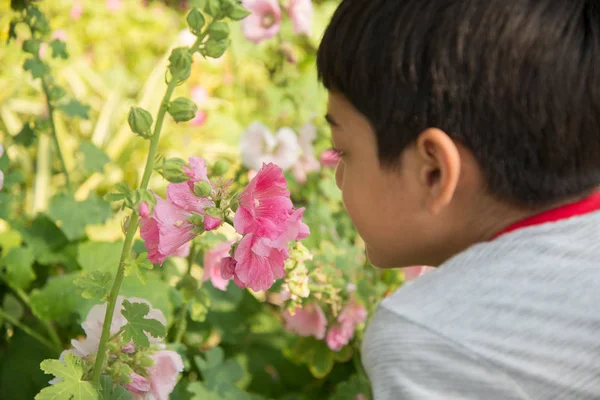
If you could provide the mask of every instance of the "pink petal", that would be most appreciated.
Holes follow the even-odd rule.
[[[284,264],[287,257],[287,252],[266,246],[264,241],[252,234],[243,237],[235,252],[235,257],[236,264],[234,277],[245,286],[249,287],[255,291],[266,290],[270,288],[276,279],[283,277],[285,275]]]
[[[148,368],[149,378],[151,386],[151,392],[155,399],[156,400],[168,400],[169,396],[175,387],[179,373],[182,372],[184,367],[182,358],[178,353],[168,350],[162,350],[155,353],[152,357],[156,364]]]
[[[222,279],[226,280],[230,280],[235,274],[235,269],[237,262],[231,257],[226,257],[221,260],[220,266],[221,270],[221,275]]]
[[[330,328],[327,334],[326,338],[326,342],[329,348],[334,351],[339,351],[346,345],[347,345],[354,335],[354,330],[349,329],[343,325],[337,325]]]
[[[242,32],[247,39],[256,43],[274,36],[279,32],[281,19],[281,10],[277,0],[243,0],[242,4],[253,13],[242,21]],[[272,26],[266,26],[264,23],[267,18],[272,18]]]
[[[290,0],[288,11],[289,15],[292,20],[295,32],[299,34],[304,34],[309,35],[311,30],[311,22],[313,14],[313,8],[311,0]]]
[[[188,182],[174,184],[172,183],[167,186],[167,199],[172,203],[184,210],[188,212],[194,212],[200,214],[204,214],[205,208],[214,206],[214,202],[208,198],[201,198],[196,196],[193,192]]]
[[[140,375],[134,372],[129,375],[132,381],[124,387],[130,392],[140,394],[148,392],[150,389],[150,383],[147,379]]]
[[[226,289],[229,280],[231,276],[227,279],[222,278],[222,269],[221,264],[223,259],[229,257],[229,253],[233,242],[230,241],[224,242],[217,245],[204,253],[204,268],[203,281],[211,280],[213,286],[223,291]],[[232,276],[234,269],[230,271]]]
[[[205,160],[200,157],[190,157],[188,160],[190,168],[188,174],[193,182],[208,181],[207,169]]]
[[[358,303],[353,299],[343,307],[338,317],[338,321],[342,324],[351,325],[352,327],[365,321],[367,316],[367,311],[364,306]]]
[[[286,329],[301,336],[313,336],[320,340],[324,339],[326,330],[327,321],[322,309],[317,303],[310,303],[302,307],[297,307],[293,315],[288,310],[284,311],[283,316],[286,322]]]
[[[339,162],[340,158],[340,156],[338,152],[332,149],[331,149],[324,151],[321,155],[320,160],[322,165],[329,168],[336,168]]]
[[[139,203],[139,215],[143,218],[148,217],[150,211],[147,202],[143,201]]]
[[[219,227],[221,225],[222,221],[221,219],[213,217],[209,215],[205,215],[204,220],[204,227],[206,231],[210,231],[215,229]]]

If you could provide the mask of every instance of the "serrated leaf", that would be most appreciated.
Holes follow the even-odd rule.
[[[9,282],[10,283],[20,289],[26,289],[36,277],[32,267],[34,260],[34,256],[32,250],[29,248],[12,248],[9,253],[1,259],[1,264],[6,270],[6,276]]]
[[[34,79],[41,77],[49,72],[49,67],[44,63],[40,59],[30,58],[24,62],[23,67],[25,71],[30,71]]]
[[[67,59],[68,57],[68,53],[66,47],[66,43],[60,39],[56,39],[51,42],[50,41],[50,46],[52,49],[52,56],[53,58],[57,58],[59,57],[63,59]]]
[[[34,143],[36,138],[35,131],[31,127],[30,123],[25,123],[20,131],[14,138],[15,143],[22,145],[27,147]]]
[[[43,389],[35,398],[35,400],[63,400],[67,399],[74,400],[100,400],[99,386],[91,382],[82,380],[83,374],[83,368],[80,364],[80,360],[73,353],[66,353],[64,357],[64,363],[58,360],[44,360],[40,366],[43,371],[62,379],[62,381]]]
[[[113,277],[110,272],[93,271],[88,274],[84,271],[81,277],[78,278],[74,281],[75,285],[82,289],[82,296],[87,299],[97,299],[104,302],[107,298],[111,287]]]
[[[123,387],[119,385],[113,383],[112,377],[104,375],[100,377],[100,384],[102,389],[102,393],[101,400],[132,400],[132,394]]]
[[[91,195],[87,200],[79,202],[74,199],[71,195],[65,194],[59,194],[54,196],[51,200],[48,214],[65,234],[68,239],[73,240],[82,238],[85,234],[85,228],[87,225],[100,224],[104,222],[110,217],[111,213],[110,203]]]
[[[136,346],[147,347],[149,346],[149,340],[145,333],[147,333],[156,338],[166,336],[166,328],[162,323],[155,319],[149,319],[145,318],[148,314],[150,310],[149,304],[141,303],[132,303],[127,300],[123,300],[123,306],[122,315],[126,318],[128,322],[123,328],[123,336],[125,343],[132,339]]]
[[[30,226],[17,228],[27,246],[31,248],[36,258],[45,253],[57,250],[68,244],[68,240],[63,233],[49,217],[43,214],[38,214],[32,222]]]
[[[118,201],[124,200],[126,198],[131,194],[131,189],[127,185],[123,183],[118,183],[115,187],[114,191],[107,194],[104,197],[105,200],[113,202]]]
[[[125,275],[130,276],[134,271],[138,278],[143,285],[146,285],[148,282],[148,278],[147,271],[152,270],[154,266],[148,259],[148,253],[141,253],[135,260],[129,259],[125,261]]]
[[[85,169],[90,172],[98,172],[102,173],[106,164],[110,162],[110,158],[106,154],[105,152],[100,149],[90,142],[82,142],[78,150],[83,154],[84,160],[83,164]]]
[[[89,105],[85,105],[74,99],[71,99],[70,101],[64,104],[59,105],[58,108],[64,112],[67,116],[74,117],[79,117],[83,119],[88,119],[89,117],[88,115],[90,107]]]

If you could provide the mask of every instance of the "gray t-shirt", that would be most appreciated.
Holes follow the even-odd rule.
[[[547,400],[554,399],[577,400],[600,399],[600,212],[521,229],[504,235],[492,241],[475,245],[446,262],[440,268],[405,285],[380,304],[367,329],[363,343],[363,362],[372,383],[375,400],[452,399],[485,399],[493,400],[532,399]]]

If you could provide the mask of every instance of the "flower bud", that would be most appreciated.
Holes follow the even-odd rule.
[[[141,108],[137,107],[132,107],[129,113],[128,120],[129,125],[132,131],[143,138],[148,139],[152,137],[152,133],[151,131],[153,120],[151,114],[147,111]]]
[[[139,209],[138,209],[140,217],[145,218],[149,216],[150,210],[147,202],[143,201],[139,203]]]
[[[173,50],[169,58],[169,69],[172,75],[177,75],[178,80],[185,80],[190,76],[191,72],[191,68],[193,60],[193,56],[187,47],[178,47]]]
[[[192,100],[182,97],[180,97],[170,102],[168,112],[173,118],[176,122],[183,122],[188,121],[194,118],[198,110],[197,106]]]
[[[196,8],[192,8],[188,15],[186,19],[191,31],[196,35],[200,34],[201,30],[205,24],[205,19],[201,12]]]
[[[213,166],[212,170],[212,174],[216,176],[221,176],[225,174],[228,170],[230,166],[228,162],[224,160],[217,160]]]
[[[223,7],[224,13],[225,11],[226,16],[232,20],[238,21],[243,19],[251,14],[248,10],[236,1],[232,0],[224,0]]]
[[[204,216],[196,213],[192,213],[190,217],[188,219],[189,222],[198,227],[203,227],[204,225]]]
[[[221,10],[221,0],[207,0],[206,2],[205,11],[216,20],[221,19],[223,16]]]
[[[209,182],[205,181],[199,181],[201,182],[196,182],[194,185],[193,191],[196,196],[201,197],[206,197],[210,196],[212,192],[212,188]]]
[[[156,168],[157,172],[158,172],[167,180],[172,183],[180,183],[188,181],[190,178],[185,172],[185,168],[187,164],[184,159],[176,158],[171,158],[163,160],[162,164]]]
[[[229,32],[230,32],[228,24],[224,22],[216,22],[212,24],[208,30],[208,35],[212,38],[218,41],[224,39],[225,39],[229,36]]]
[[[222,56],[230,43],[227,39],[217,40],[210,36],[204,46],[204,54],[209,57],[214,58],[218,58]]]

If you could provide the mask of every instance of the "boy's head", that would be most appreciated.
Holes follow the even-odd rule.
[[[488,239],[508,223],[540,210],[586,195],[600,184],[600,0],[343,0],[327,29],[318,52],[318,73],[330,94],[328,111],[335,145],[344,153],[336,174],[347,210],[365,241],[371,262],[382,267],[440,263],[472,243]]]

